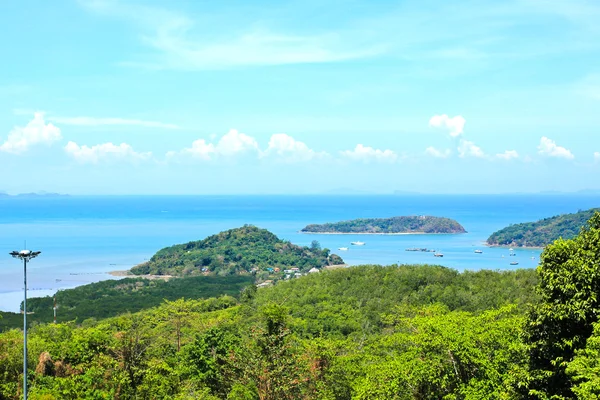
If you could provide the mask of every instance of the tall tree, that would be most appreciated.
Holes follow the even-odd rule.
[[[529,347],[529,358],[530,378],[525,387],[524,397],[543,399],[569,399],[574,397],[572,380],[566,372],[566,368],[573,358],[576,351],[585,347],[600,313],[600,213],[596,213],[577,237],[571,240],[558,240],[544,250],[538,270],[539,280],[538,289],[540,300],[530,312],[526,336]]]

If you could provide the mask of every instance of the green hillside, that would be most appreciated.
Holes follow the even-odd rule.
[[[329,265],[337,265],[345,263],[339,256],[331,254],[328,249],[321,249],[316,241],[311,247],[302,247],[280,239],[275,235],[267,230],[258,228],[254,226],[247,225],[240,228],[228,230],[200,241],[196,241],[164,248],[156,253],[150,260],[131,269],[131,273],[137,275],[151,274],[160,275],[173,275],[182,276],[210,273],[221,275],[244,274],[260,271],[270,271],[276,268],[283,269],[295,267],[304,273],[314,267],[318,268]]]
[[[534,222],[523,223],[511,225],[501,230],[494,233],[488,238],[487,243],[494,246],[531,247],[542,247],[546,246],[559,238],[567,239],[571,239],[579,233],[582,227],[586,226],[588,221],[599,209],[591,209],[584,211],[580,211],[576,213],[560,215]]]
[[[356,233],[379,234],[410,233],[427,233],[431,234],[444,233],[448,234],[465,233],[466,231],[457,221],[447,218],[428,216],[401,216],[400,217],[369,219],[358,219],[334,223],[318,224],[311,224],[302,229],[301,232],[308,233]]]

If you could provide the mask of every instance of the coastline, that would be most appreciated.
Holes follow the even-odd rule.
[[[303,234],[328,235],[387,235],[391,236],[400,235],[456,235],[468,233],[469,232],[445,233],[437,233],[415,232],[388,233],[380,232],[308,232],[298,231],[298,233]]]
[[[546,246],[541,247],[533,246],[525,246],[505,245],[501,245],[489,244],[486,242],[484,242],[484,246],[491,248],[497,248],[501,249],[504,248],[506,249],[513,248],[513,250],[521,249],[528,250],[543,250]]]
[[[112,271],[108,272],[108,274],[115,277],[136,278],[150,279],[151,280],[161,279],[166,281],[172,278],[176,278],[175,276],[169,275],[135,275],[131,274],[129,270],[114,270],[116,271]]]

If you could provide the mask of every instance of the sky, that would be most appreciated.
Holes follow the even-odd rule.
[[[85,195],[124,194],[293,194],[418,192],[425,193],[503,193],[600,189],[600,23],[600,3],[596,0],[465,0],[457,3],[440,0],[333,0],[233,1],[25,0],[0,2],[1,55],[0,70],[0,191],[15,193],[43,191]]]

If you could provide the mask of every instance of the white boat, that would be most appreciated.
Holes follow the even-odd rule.
[[[352,244],[350,245],[361,246],[365,245],[365,242],[357,241],[355,241],[350,243]]]
[[[513,249],[514,248],[509,248],[509,252],[510,250],[512,253]]]
[[[346,247],[341,247],[339,248],[338,249],[338,250],[343,251],[348,251],[348,248]]]
[[[475,250],[474,253],[478,254],[482,254],[484,252],[481,250]]]
[[[434,257],[443,257],[445,256],[441,253],[438,252],[434,253]]]

